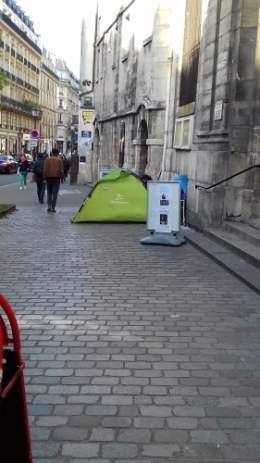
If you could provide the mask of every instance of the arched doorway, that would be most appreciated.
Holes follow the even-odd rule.
[[[144,174],[146,167],[148,163],[148,146],[146,142],[148,138],[148,129],[146,121],[143,118],[140,123],[139,129],[140,153],[139,176],[141,176]]]

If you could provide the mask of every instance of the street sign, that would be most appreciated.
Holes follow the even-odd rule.
[[[36,130],[32,130],[31,133],[31,138],[38,138],[39,134],[40,133]]]
[[[30,134],[23,134],[23,141],[29,141],[30,139]]]
[[[36,147],[38,143],[38,140],[32,139],[31,138],[30,143],[31,147]]]

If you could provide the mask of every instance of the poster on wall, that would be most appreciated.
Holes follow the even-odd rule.
[[[93,122],[94,116],[94,111],[90,110],[83,110],[82,113],[82,121],[85,126],[87,124]]]
[[[82,106],[93,106],[94,104],[93,100],[93,96],[87,95],[83,96],[82,97],[81,103],[82,101]]]
[[[79,123],[78,119],[79,119],[78,115],[73,115],[72,118],[72,124],[74,125],[78,125],[78,121]]]
[[[92,134],[91,131],[81,131],[81,137],[84,138],[91,138]]]

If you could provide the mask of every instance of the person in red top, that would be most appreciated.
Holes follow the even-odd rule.
[[[27,179],[27,175],[30,169],[30,167],[27,159],[25,155],[23,154],[20,159],[18,164],[19,170],[20,189],[20,190],[25,189],[26,189]]]

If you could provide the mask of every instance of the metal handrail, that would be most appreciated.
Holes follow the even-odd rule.
[[[259,168],[260,166],[260,164],[255,164],[245,169],[240,171],[235,174],[224,179],[211,185],[207,187],[204,187],[200,185],[195,184],[195,188],[200,190],[205,189],[203,190],[208,190],[214,187],[219,185],[220,184],[229,180],[241,174],[254,168]]]

